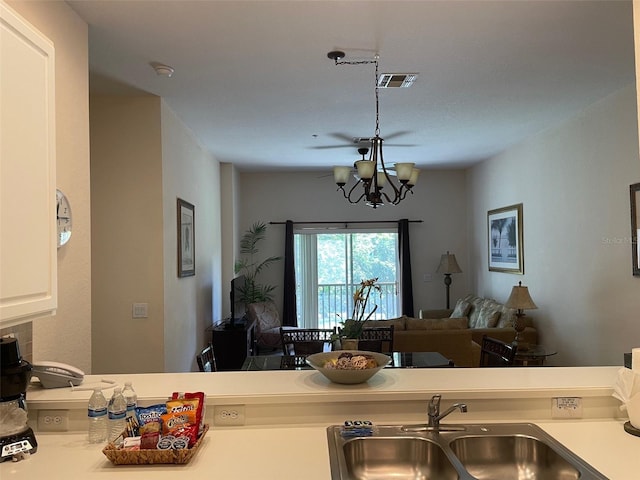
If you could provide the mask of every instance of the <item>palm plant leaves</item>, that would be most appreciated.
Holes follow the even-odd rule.
[[[268,285],[263,285],[256,283],[256,278],[264,269],[269,267],[273,263],[280,260],[281,256],[271,256],[261,261],[255,260],[254,256],[259,252],[258,243],[266,238],[266,224],[261,222],[256,222],[243,235],[240,242],[240,253],[245,256],[240,259],[236,260],[234,267],[236,274],[241,273],[245,276],[245,283],[244,287],[240,289],[242,300],[247,304],[273,299],[273,292],[276,286]]]

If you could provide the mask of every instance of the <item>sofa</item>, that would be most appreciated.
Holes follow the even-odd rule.
[[[454,309],[432,310],[420,310],[420,318],[403,316],[395,319],[367,321],[365,327],[394,325],[394,351],[406,352],[431,351],[439,352],[460,367],[479,367],[481,338],[485,335],[510,343],[516,338],[513,323],[516,312],[493,300],[472,295],[468,295],[457,301]],[[533,344],[537,343],[537,332],[530,318],[525,317],[527,325],[523,333],[523,341]]]

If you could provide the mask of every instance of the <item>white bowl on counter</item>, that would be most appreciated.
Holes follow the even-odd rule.
[[[366,382],[378,372],[392,361],[388,355],[376,352],[353,350],[337,350],[337,351],[317,353],[310,355],[306,358],[306,363],[319,372],[332,382],[340,384],[358,384]],[[359,355],[373,358],[377,366],[363,369],[348,369],[328,368],[324,365],[336,361],[339,357],[347,353],[355,356]]]

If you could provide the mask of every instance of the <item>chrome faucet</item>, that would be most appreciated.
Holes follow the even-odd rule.
[[[455,403],[445,411],[442,413],[440,413],[440,407],[441,395],[436,393],[431,399],[428,405],[428,426],[434,429],[438,429],[440,426],[440,421],[445,417],[457,409],[458,409],[463,413],[467,413],[467,405],[463,403]]]

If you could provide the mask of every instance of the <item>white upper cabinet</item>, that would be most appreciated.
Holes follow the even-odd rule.
[[[0,326],[4,327],[22,323],[36,317],[54,313],[57,305],[57,261],[56,240],[55,115],[54,52],[53,44],[5,4],[0,1]]]

